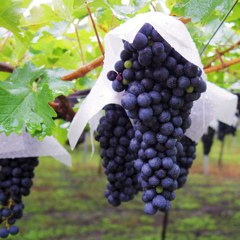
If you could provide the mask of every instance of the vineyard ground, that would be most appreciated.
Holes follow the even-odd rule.
[[[103,195],[106,180],[103,174],[99,176],[99,158],[96,153],[92,160],[84,160],[82,153],[83,146],[79,146],[73,154],[73,167],[69,168],[50,158],[42,158],[41,163],[36,172],[35,184],[31,196],[25,199],[26,206],[24,218],[18,223],[21,228],[20,235],[11,239],[18,240],[125,240],[156,240],[160,238],[163,214],[159,213],[155,216],[146,216],[143,212],[143,204],[139,196],[131,202],[123,204],[120,208],[114,208],[107,203]],[[215,144],[210,159],[210,173],[207,177],[202,174],[202,146],[198,146],[198,157],[191,172],[188,183],[183,189],[177,191],[177,197],[173,202],[172,209],[170,213],[168,231],[166,240],[231,240],[229,239],[240,240],[240,148],[236,146],[240,144],[240,136],[234,146],[232,137],[228,137],[226,143],[222,170],[218,170],[217,161],[220,147],[219,143]]]

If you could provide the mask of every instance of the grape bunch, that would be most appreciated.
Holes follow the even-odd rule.
[[[108,72],[107,77],[112,83],[113,90],[117,92],[125,91],[122,96],[121,103],[128,116],[134,123],[134,138],[131,139],[130,148],[137,156],[134,165],[138,173],[138,181],[143,191],[142,199],[145,203],[144,211],[148,214],[154,214],[159,210],[164,212],[169,210],[171,205],[170,202],[175,196],[174,192],[178,187],[178,178],[180,173],[180,169],[177,163],[177,153],[182,151],[183,148],[181,140],[185,132],[191,125],[190,113],[194,101],[200,98],[201,93],[206,90],[206,84],[201,77],[201,72],[200,68],[188,61],[183,57],[166,41],[162,37],[150,24],[145,23],[136,35],[132,44],[123,40],[123,49],[120,55],[120,60],[115,63],[114,69]]]
[[[210,153],[214,138],[215,132],[215,130],[213,128],[209,127],[208,126],[208,130],[207,133],[202,136],[203,148],[204,155],[209,155],[209,153]]]
[[[183,147],[182,151],[177,153],[177,163],[180,168],[180,173],[177,179],[178,184],[178,188],[181,188],[186,183],[189,170],[193,163],[196,157],[196,146],[197,144],[189,138],[185,136],[181,139],[181,143]]]
[[[104,107],[105,112],[105,116],[100,119],[100,123],[97,129],[97,133],[96,140],[100,142],[101,151],[100,155],[103,160],[102,164],[105,170],[105,173],[107,176],[108,181],[107,188],[105,195],[111,205],[115,206],[119,206],[123,202],[130,201],[138,193],[139,189],[139,185],[137,179],[137,174],[134,168],[134,162],[133,162],[136,157],[134,153],[128,147],[131,139],[134,137],[134,133],[132,125],[123,108],[120,105],[110,104]]]
[[[0,229],[0,238],[6,238],[10,235],[16,235],[19,231],[18,227],[14,225],[17,219],[21,218],[23,214],[24,205],[22,201],[22,197],[30,195],[30,189],[33,184],[32,178],[34,177],[34,170],[38,163],[38,159],[34,157],[30,157],[30,158],[0,159],[0,202],[1,206],[0,213],[0,223],[3,225]]]
[[[237,128],[233,126],[228,125],[220,121],[219,120],[218,129],[218,133],[217,131],[218,137],[218,139],[221,141],[223,141],[226,135],[230,135],[235,136],[236,134],[236,132]]]

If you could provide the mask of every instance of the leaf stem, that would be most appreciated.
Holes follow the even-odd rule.
[[[84,58],[83,51],[80,39],[78,31],[77,26],[78,25],[74,24],[74,27],[77,38],[78,43],[80,52],[80,56],[82,61],[83,66],[85,63],[85,59]]]
[[[11,32],[8,32],[7,35],[4,40],[2,45],[0,49],[0,52],[2,52],[7,42],[11,35]]]

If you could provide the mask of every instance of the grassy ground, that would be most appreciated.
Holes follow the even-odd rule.
[[[160,238],[163,215],[160,213],[155,216],[146,216],[143,212],[143,204],[139,196],[131,202],[123,204],[120,208],[114,208],[108,204],[103,195],[106,181],[104,176],[98,175],[99,158],[96,154],[92,160],[83,160],[82,146],[73,153],[74,165],[71,169],[50,158],[42,158],[41,163],[36,172],[35,184],[31,195],[25,199],[25,216],[18,222],[22,232],[17,236],[8,239],[25,240],[126,240],[156,240]],[[201,146],[199,146],[197,159],[190,175],[188,183],[185,187],[177,192],[177,196],[173,203],[172,211],[170,213],[167,240],[225,240],[229,239],[240,240],[240,162],[239,156],[240,148],[231,145],[232,140],[228,137],[221,172],[217,167],[217,161],[219,150],[219,144],[215,145],[210,158],[210,175],[207,177],[202,175],[202,161]]]

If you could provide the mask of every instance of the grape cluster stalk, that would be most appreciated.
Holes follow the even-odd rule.
[[[112,83],[113,90],[117,92],[124,92],[121,100],[121,104],[125,110],[128,117],[133,121],[133,131],[134,137],[132,137],[128,148],[135,154],[134,166],[137,173],[138,182],[142,191],[142,199],[145,204],[144,211],[148,214],[155,214],[158,210],[164,212],[168,211],[171,206],[171,202],[175,197],[175,190],[179,188],[179,176],[184,177],[184,174],[181,175],[181,167],[178,163],[178,153],[184,152],[184,147],[181,141],[186,131],[191,125],[191,120],[190,115],[193,102],[200,98],[201,94],[206,90],[206,83],[201,77],[201,69],[183,57],[166,41],[162,37],[150,24],[145,23],[136,35],[132,43],[123,40],[123,49],[120,54],[120,60],[115,63],[114,67],[115,69],[108,72],[107,77]]]
[[[19,232],[19,228],[14,223],[23,216],[24,205],[22,200],[23,196],[27,196],[30,194],[30,190],[33,184],[32,178],[34,177],[34,168],[39,164],[38,158],[34,157],[29,157],[31,158],[0,159],[0,202],[1,206],[0,213],[0,221],[1,225],[0,232],[0,238],[6,238],[10,235],[15,235]]]

